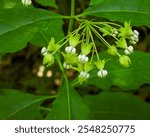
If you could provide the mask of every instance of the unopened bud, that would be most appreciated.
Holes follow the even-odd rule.
[[[123,67],[127,67],[126,68],[130,66],[131,62],[130,58],[128,56],[124,55],[123,55],[119,58],[119,62]]]

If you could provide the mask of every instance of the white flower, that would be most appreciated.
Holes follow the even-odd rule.
[[[97,77],[103,78],[107,76],[108,72],[107,70],[99,70],[97,74],[99,76]]]
[[[45,47],[44,46],[41,50],[41,53],[44,57],[47,53],[47,48]]]
[[[73,46],[69,46],[65,48],[66,53],[73,54],[77,53],[76,52],[76,48],[73,47]]]
[[[73,66],[71,65],[66,62],[64,62],[63,67],[67,69],[69,69]]]
[[[80,54],[78,57],[79,62],[82,63],[88,62],[89,58],[87,57],[85,56],[87,55],[82,54],[84,55]]]
[[[32,1],[30,0],[22,0],[22,4],[25,6],[28,6],[32,4]]]
[[[130,43],[134,45],[135,44],[139,41],[139,33],[136,29],[135,31],[134,29],[133,34],[130,38]]]
[[[89,74],[89,73],[85,71],[81,71],[79,76],[83,78],[88,79],[90,75]]]
[[[127,56],[128,55],[132,53],[133,53],[134,49],[132,46],[130,46],[126,48],[124,52]]]
[[[138,36],[139,36],[139,32],[136,30],[134,30],[133,33]]]

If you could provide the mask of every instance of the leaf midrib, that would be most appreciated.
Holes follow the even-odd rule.
[[[137,11],[123,10],[105,10],[95,11],[97,12],[93,11],[88,11],[87,9],[87,12],[83,13],[85,15],[90,14],[103,13],[118,13],[116,12],[121,13],[132,13],[143,14],[150,15],[150,12]],[[90,9],[89,8],[89,10],[90,10]]]
[[[30,103],[25,105],[19,109],[18,109],[14,112],[12,112],[12,113],[8,115],[6,119],[8,119],[13,116],[17,113],[28,107],[29,107],[34,104],[46,99],[49,99],[57,97],[55,96],[50,96],[46,97],[43,97],[34,101]]]

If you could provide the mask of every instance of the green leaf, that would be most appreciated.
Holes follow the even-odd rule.
[[[19,8],[22,7],[20,8],[24,7],[21,1],[22,0],[1,0],[0,3],[1,1],[0,8],[1,9],[6,9],[15,8]]]
[[[0,111],[1,111],[0,115],[0,119],[11,119],[20,120],[27,119],[27,120],[31,119],[35,120],[36,119],[41,119],[42,117],[40,113],[39,108],[40,104],[45,100],[51,98],[53,98],[53,95],[52,97],[44,96],[37,96],[29,94],[22,93],[16,90],[8,89],[1,89],[0,92]]]
[[[54,102],[52,106],[52,111],[47,115],[47,119],[60,120],[68,120],[72,119],[73,120],[77,120],[82,119],[80,120],[90,119],[92,118],[91,114],[88,108],[84,103],[82,100],[82,99],[78,93],[73,89],[71,85],[64,84],[62,88],[61,88],[57,98]]]
[[[111,58],[111,60],[106,63],[105,69],[108,70],[108,74],[107,77],[102,79],[97,77],[97,71],[99,70],[94,70],[91,75],[91,78],[86,82],[89,84],[91,84],[103,89],[108,89],[112,86],[114,85],[119,87],[123,89],[129,90],[133,89],[133,90],[138,88],[143,84],[150,84],[150,54],[142,52],[136,51],[134,53],[130,55],[131,63],[130,67],[129,68],[125,68],[120,65],[117,57],[110,56],[106,53],[107,52],[99,54],[104,58]]]
[[[50,6],[56,8],[57,8],[57,6],[55,2],[55,0],[35,0],[42,5],[46,6]]]
[[[83,14],[84,15],[90,15],[98,17],[104,17],[114,21],[118,21],[122,22],[127,21],[131,21],[131,24],[136,25],[143,25],[150,26],[150,20],[149,22],[150,16],[150,7],[149,9],[150,1],[148,0],[113,0],[106,0],[102,2],[102,3],[94,5],[88,8]]]
[[[64,37],[63,31],[62,28],[63,21],[60,19],[54,19],[52,20],[51,21],[44,24],[42,28],[42,29],[39,30],[35,35],[30,42],[33,44],[37,45],[35,46],[43,47],[47,47],[48,44],[52,36],[53,38],[54,36],[56,43]]]
[[[88,96],[84,96],[84,100],[91,110],[95,118],[95,119],[100,120],[141,120],[150,119],[150,104],[147,103],[143,101],[139,98],[132,95],[126,93],[116,92],[115,93],[109,92],[103,92],[98,95]]]
[[[105,0],[91,0],[90,3],[90,5],[93,5],[98,4],[103,2]]]
[[[50,22],[52,19],[57,18],[61,17],[57,14],[43,10],[36,9],[32,8],[25,8],[23,9],[4,9],[0,10],[0,27],[1,25],[0,32],[0,53],[4,53],[15,52],[19,50],[20,50],[26,46],[28,41],[30,41],[35,34],[40,28],[44,21]]]

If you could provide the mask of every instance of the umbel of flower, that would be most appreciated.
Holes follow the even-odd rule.
[[[32,1],[30,0],[22,0],[22,4],[25,6],[28,6],[32,4]]]
[[[43,65],[45,65],[47,67],[51,66],[54,62],[54,56],[52,54],[48,53],[44,56],[43,61]]]
[[[131,62],[130,58],[128,56],[124,55],[122,55],[121,57],[120,55],[119,62],[122,66],[127,68],[128,67],[130,66]]]

